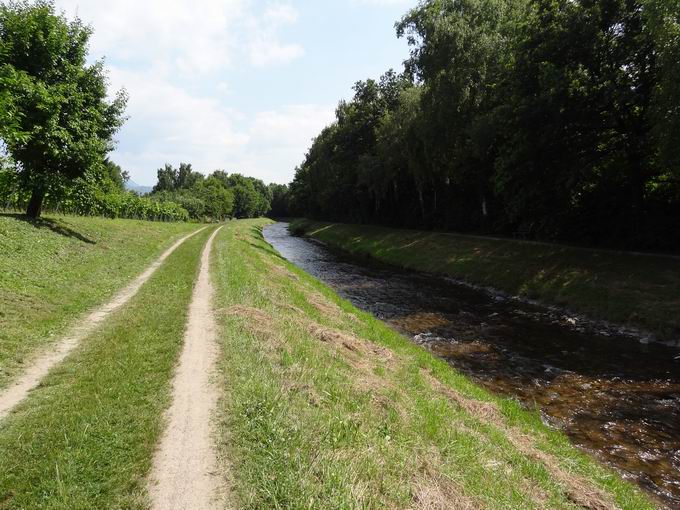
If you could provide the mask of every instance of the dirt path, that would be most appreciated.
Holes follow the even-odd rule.
[[[97,309],[75,325],[66,336],[52,349],[44,353],[32,362],[26,371],[12,384],[0,393],[0,421],[34,389],[52,368],[64,360],[72,350],[78,346],[82,340],[90,334],[113,312],[120,308],[131,299],[169,256],[182,244],[188,239],[206,228],[206,226],[180,239],[169,248],[139,276],[135,280],[122,290],[108,303]]]
[[[173,383],[173,402],[167,414],[167,426],[155,456],[150,479],[149,489],[153,510],[205,510],[224,506],[222,485],[218,470],[212,435],[212,414],[217,405],[218,391],[212,380],[218,355],[215,318],[212,306],[213,290],[209,276],[210,250],[219,229],[212,234],[205,247],[201,259],[200,270],[190,305],[184,345]]]

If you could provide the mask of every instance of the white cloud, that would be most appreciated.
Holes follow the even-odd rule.
[[[293,43],[281,43],[278,33],[283,26],[293,24],[298,20],[298,13],[290,4],[271,4],[265,8],[261,17],[251,17],[246,24],[246,29],[250,36],[250,40],[248,44],[250,60],[253,65],[260,67],[271,65],[284,65],[304,55],[304,50],[301,45]]]
[[[124,84],[133,90],[128,107],[130,118],[121,135],[121,144],[112,158],[133,174],[133,179],[142,184],[152,184],[155,180],[155,170],[165,163],[191,162],[196,170],[206,173],[216,169],[224,169],[230,172],[240,172],[258,177],[268,182],[287,182],[293,177],[293,170],[301,161],[314,136],[334,118],[334,106],[304,105],[293,105],[260,112],[251,117],[224,105],[216,98],[191,95],[181,88],[168,83],[162,78],[150,78],[146,74],[113,68],[110,76],[113,86]]]
[[[275,110],[262,112],[255,116],[248,131],[253,142],[245,146],[245,152],[238,161],[245,168],[251,169],[253,174],[267,181],[278,182],[287,182],[292,179],[294,168],[301,163],[304,156],[304,150],[310,146],[313,138],[327,125],[334,119],[335,107],[331,105],[326,106],[314,105],[291,105]],[[280,170],[282,162],[286,170],[284,174]]]
[[[281,2],[263,4],[258,0],[118,0],[104,3],[99,0],[57,0],[57,7],[64,10],[68,17],[78,16],[95,29],[90,48],[93,58],[107,57],[112,91],[125,87],[129,94],[127,113],[130,117],[119,134],[119,146],[112,158],[132,173],[132,178],[143,185],[155,182],[155,170],[165,163],[191,162],[197,170],[208,172],[218,168],[254,175],[269,181],[285,182],[291,178],[294,166],[300,162],[311,139],[332,117],[333,108],[310,105],[286,106],[248,116],[226,101],[237,101],[227,77],[237,64],[242,73],[244,62],[258,68],[284,65],[305,54],[299,43],[285,41],[281,35],[281,29],[298,21],[299,14],[290,4]]]
[[[245,0],[202,0],[198,3],[180,0],[119,0],[103,3],[99,0],[59,0],[58,6],[64,9],[69,16],[76,14],[85,22],[93,25],[95,31],[92,41],[92,51],[95,56],[105,55],[114,60],[141,66],[160,60],[169,65],[173,65],[186,72],[209,72],[223,68],[229,63],[234,51],[234,41],[230,38],[233,31],[229,29],[248,12]]]

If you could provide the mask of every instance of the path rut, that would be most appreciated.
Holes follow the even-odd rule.
[[[127,303],[131,298],[135,296],[144,283],[150,278],[167,258],[181,245],[188,239],[208,227],[204,227],[178,240],[164,252],[138,277],[116,295],[110,302],[95,310],[75,325],[65,337],[53,348],[40,355],[18,379],[6,389],[0,392],[0,421],[9,414],[13,408],[26,398],[31,390],[36,388],[53,367],[60,363],[89,335],[112,313]]]
[[[201,258],[199,274],[190,303],[183,348],[173,382],[172,404],[166,415],[167,425],[155,456],[149,483],[149,490],[153,510],[207,510],[223,506],[225,493],[218,470],[218,465],[213,440],[212,419],[219,397],[218,390],[213,380],[219,351],[216,336],[216,322],[212,304],[214,291],[210,279],[209,268],[211,247],[220,227],[212,235],[206,244]]]

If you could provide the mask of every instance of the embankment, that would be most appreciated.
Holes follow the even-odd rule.
[[[597,320],[602,320],[648,332],[662,340],[673,342],[680,339],[680,258],[660,255],[630,253],[590,249],[553,244],[444,233],[397,229],[373,226],[327,223],[296,219],[290,226],[294,231],[322,241],[329,245],[357,255],[367,256],[396,266],[446,275],[476,285],[493,288],[509,294],[564,308]]]
[[[373,317],[337,296],[331,289],[282,258],[262,237],[263,220],[229,222],[217,239],[213,261],[220,336],[223,354],[221,363],[224,393],[220,415],[220,458],[232,467],[234,493],[245,508],[408,508],[413,509],[540,508],[641,509],[654,507],[638,490],[570,445],[565,436],[543,425],[538,414],[524,411],[516,401],[492,396],[433,355]]]

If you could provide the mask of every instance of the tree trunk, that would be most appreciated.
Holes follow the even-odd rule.
[[[631,223],[633,242],[639,243],[642,237],[642,233],[644,210],[644,179],[641,159],[638,154],[631,154],[631,172],[629,185],[630,193]]]
[[[45,196],[45,191],[41,188],[34,188],[32,192],[31,198],[28,205],[26,214],[29,218],[36,219],[40,217],[42,210],[43,201]]]

